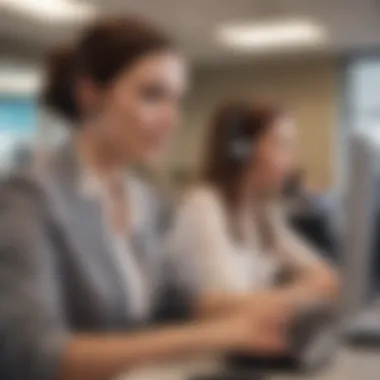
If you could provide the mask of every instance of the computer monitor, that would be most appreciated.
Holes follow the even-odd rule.
[[[348,161],[348,176],[342,204],[344,226],[343,253],[343,296],[344,316],[350,320],[357,318],[364,311],[370,308],[376,298],[380,298],[378,271],[380,263],[380,240],[378,236],[380,231],[379,205],[380,195],[380,180],[379,170],[380,164],[380,133],[373,130],[355,133],[349,137]],[[380,313],[378,323],[380,332]]]

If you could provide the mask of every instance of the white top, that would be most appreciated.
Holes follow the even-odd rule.
[[[182,275],[198,292],[247,292],[264,289],[272,286],[282,265],[296,267],[311,265],[317,260],[308,246],[297,237],[275,216],[278,252],[263,252],[258,243],[258,232],[252,217],[247,213],[246,217],[242,216],[242,226],[245,233],[242,240],[238,242],[231,235],[227,213],[217,191],[207,187],[198,187],[187,194],[176,215],[174,226],[169,237],[170,250],[182,271]]]

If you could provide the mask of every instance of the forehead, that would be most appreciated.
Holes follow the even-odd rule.
[[[159,52],[150,54],[139,59],[133,65],[122,72],[118,79],[117,83],[122,86],[139,84],[152,81],[158,84],[179,88],[184,88],[187,81],[187,66],[183,57],[174,52],[168,51],[166,52]]]

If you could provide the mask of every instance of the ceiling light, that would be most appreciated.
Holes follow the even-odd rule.
[[[66,0],[2,0],[2,5],[5,5],[8,9],[25,14],[43,21],[53,22],[60,21],[74,21],[87,18],[95,13],[94,8],[87,4]]]
[[[314,46],[323,43],[326,37],[325,32],[320,26],[312,22],[304,20],[289,20],[287,21],[282,21],[262,23],[252,23],[228,25],[221,28],[217,34],[218,40],[226,46],[243,50],[252,50],[256,49],[263,50],[270,50],[282,48],[305,46]]]

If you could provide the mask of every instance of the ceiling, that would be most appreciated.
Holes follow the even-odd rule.
[[[246,55],[235,54],[218,44],[215,38],[215,31],[219,26],[232,21],[258,21],[296,17],[305,17],[319,23],[326,28],[329,37],[328,42],[314,53],[332,54],[364,48],[375,48],[380,46],[380,0],[89,0],[85,2],[94,4],[101,12],[121,13],[121,12],[137,14],[153,20],[164,27],[176,37],[190,57],[199,62],[221,63],[232,60],[246,59]],[[19,51],[38,52],[59,41],[72,37],[81,25],[70,24],[62,25],[35,20],[0,7],[0,54],[7,49]],[[250,56],[259,55],[253,51]]]

